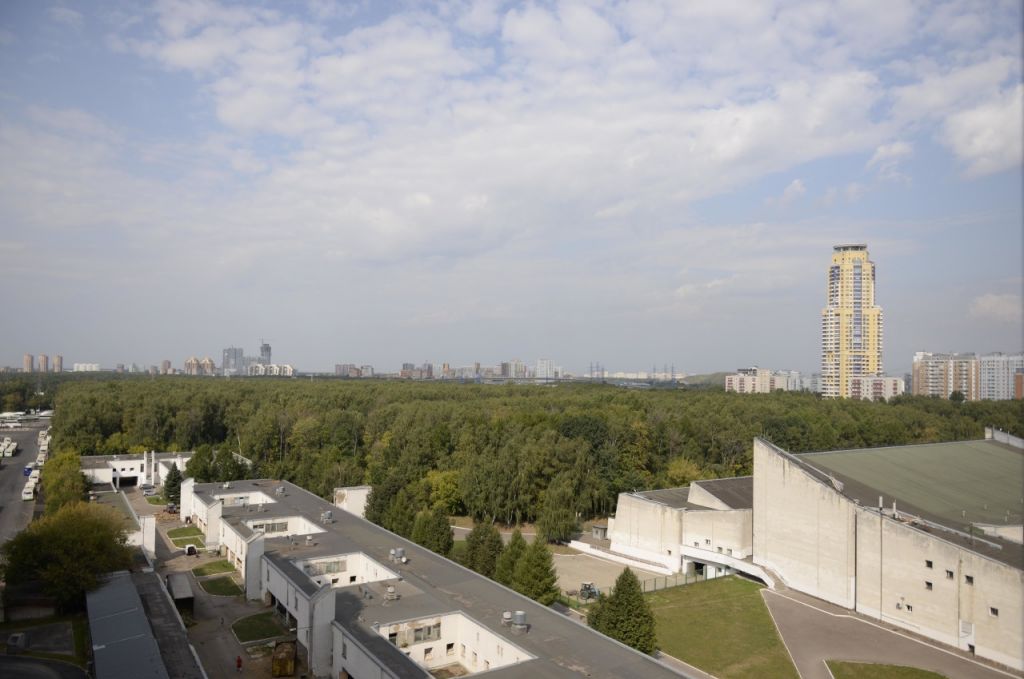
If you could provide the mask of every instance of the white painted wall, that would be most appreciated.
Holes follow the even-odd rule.
[[[339,508],[356,515],[365,518],[365,509],[372,486],[354,486],[352,487],[336,488],[334,491],[334,505]]]

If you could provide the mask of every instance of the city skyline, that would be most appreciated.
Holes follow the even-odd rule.
[[[394,3],[313,3],[268,9],[228,2],[70,5],[11,1],[0,8],[0,155],[0,236],[7,328],[0,365],[20,366],[24,354],[63,353],[66,362],[181,364],[189,356],[220,358],[224,348],[266,336],[282,360],[303,371],[331,372],[336,362],[395,367],[406,361],[463,364],[549,357],[579,375],[595,360],[612,370],[641,371],[668,363],[681,372],[706,373],[756,364],[817,373],[824,258],[838,243],[867,243],[879,272],[877,303],[886,313],[884,365],[890,376],[910,372],[914,352],[1019,352],[1022,348],[1021,6],[1017,2],[836,4],[823,14],[812,5],[639,3],[579,5],[453,2],[421,10]]]

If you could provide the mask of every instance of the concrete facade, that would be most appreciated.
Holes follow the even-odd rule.
[[[898,626],[1018,670],[1024,670],[1024,576],[1019,545],[994,537],[986,540],[900,510],[894,498],[883,495],[874,507],[860,497],[871,491],[831,475],[759,438],[754,445],[754,494],[753,561],[775,572],[792,588],[893,625]]]

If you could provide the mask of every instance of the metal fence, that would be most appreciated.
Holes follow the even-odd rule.
[[[669,576],[661,576],[640,580],[641,589],[645,594],[661,590],[705,581],[707,577],[704,573],[696,574],[677,573]],[[561,593],[559,599],[565,604],[573,608],[579,608],[594,602],[594,599],[582,599],[577,590]],[[609,586],[604,588],[598,588],[599,592],[607,597],[611,594],[613,587]]]

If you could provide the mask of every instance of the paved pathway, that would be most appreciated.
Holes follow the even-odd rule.
[[[1019,676],[995,669],[972,660],[965,654],[943,649],[913,638],[908,634],[874,624],[845,610],[794,592],[762,589],[762,595],[802,679],[832,679],[824,661],[830,659],[911,666],[938,672],[951,679],[1002,679]]]
[[[0,656],[0,677],[16,677],[20,679],[88,679],[88,675],[80,668],[69,663],[52,660],[32,658],[17,656]]]

